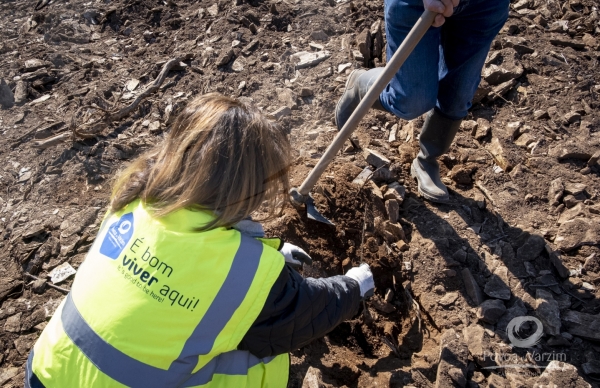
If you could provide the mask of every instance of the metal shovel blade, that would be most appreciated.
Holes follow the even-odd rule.
[[[334,226],[335,224],[321,214],[320,213],[316,208],[314,203],[314,199],[309,194],[307,199],[305,203],[308,218],[319,222]]]

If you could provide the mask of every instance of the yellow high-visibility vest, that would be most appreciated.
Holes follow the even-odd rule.
[[[36,343],[28,361],[30,369],[46,387],[226,387],[286,387],[290,367],[288,354],[260,359],[248,352],[237,350],[238,345],[261,311],[269,293],[284,265],[284,258],[277,250],[278,242],[260,241],[242,234],[234,229],[218,228],[202,232],[194,230],[213,219],[211,213],[182,209],[160,218],[153,217],[139,200],[133,202],[120,212],[107,216],[85,260],[79,268],[70,293],[61,304]]]

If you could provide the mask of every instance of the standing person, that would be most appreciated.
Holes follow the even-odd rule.
[[[493,40],[508,18],[509,0],[385,0],[385,20],[387,44],[387,59],[391,58],[425,9],[438,13],[433,24],[375,103],[374,108],[387,111],[403,119],[411,120],[429,111],[420,135],[420,152],[411,167],[411,175],[417,179],[419,193],[428,200],[435,202],[445,202],[449,200],[447,188],[441,181],[437,159],[448,151],[462,120],[467,114],[480,81],[481,71]],[[348,78],[345,91],[338,103],[335,112],[337,126],[340,130],[384,68],[375,68],[368,70],[354,70]]]
[[[26,368],[26,387],[209,387],[283,387],[287,385],[290,352],[329,332],[340,323],[356,314],[361,300],[374,290],[373,276],[367,264],[353,268],[344,275],[320,279],[302,278],[292,267],[312,260],[301,248],[279,240],[264,238],[261,225],[248,219],[265,201],[273,212],[287,193],[290,144],[284,132],[255,109],[222,95],[208,94],[192,101],[179,116],[164,141],[135,160],[120,176],[115,185],[108,213],[85,260],[79,268],[70,292],[45,328],[30,354]]]

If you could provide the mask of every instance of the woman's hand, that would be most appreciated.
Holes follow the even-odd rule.
[[[444,24],[446,17],[450,17],[453,13],[454,7],[458,6],[460,0],[423,0],[423,2],[425,9],[438,13],[434,20],[433,27],[439,27]]]

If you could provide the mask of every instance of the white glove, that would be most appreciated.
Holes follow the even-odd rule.
[[[280,251],[283,255],[286,263],[290,264],[293,268],[298,268],[302,267],[302,264],[305,263],[308,265],[312,264],[312,258],[301,248],[292,244],[288,243],[284,243]]]
[[[360,291],[361,298],[365,299],[372,296],[374,292],[374,282],[373,275],[370,268],[368,264],[363,263],[358,267],[354,267],[349,270],[345,275],[355,280],[359,283]]]

